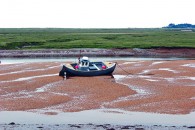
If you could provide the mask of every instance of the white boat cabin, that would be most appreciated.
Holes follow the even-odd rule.
[[[82,57],[81,61],[80,59],[79,67],[89,67],[89,62],[90,62],[88,57]]]
[[[90,63],[89,58],[84,56],[85,57],[82,57],[79,63],[79,70],[88,71],[89,71],[89,65]]]
[[[79,63],[74,67],[76,70],[85,71],[99,70],[106,69],[106,65],[105,67],[104,63],[100,62],[90,62],[89,58],[84,56],[84,58],[83,56],[80,60],[79,58]]]

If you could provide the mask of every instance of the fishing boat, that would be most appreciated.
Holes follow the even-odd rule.
[[[116,63],[112,62],[90,62],[89,58],[87,57],[83,57],[82,56],[81,61],[79,57],[78,63],[74,63],[68,64],[63,65],[62,69],[59,73],[59,76],[94,76],[107,75],[111,75],[114,70],[116,66]]]

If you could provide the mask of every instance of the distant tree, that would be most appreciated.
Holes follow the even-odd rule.
[[[175,24],[171,23],[167,26],[163,28],[195,28],[195,25],[189,24],[190,23],[177,24]]]
[[[166,27],[171,28],[175,28],[176,25],[172,23],[171,23]]]

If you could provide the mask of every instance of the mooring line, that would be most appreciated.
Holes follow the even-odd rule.
[[[125,70],[116,62],[115,62],[118,67],[126,73],[127,73],[127,76],[125,78],[129,76],[130,75],[135,75]]]
[[[127,76],[126,77],[130,76],[128,75],[133,75],[137,76],[140,75],[144,75],[142,74],[134,74],[129,72],[124,69],[116,62],[115,62],[118,67],[126,73],[127,73]],[[153,74],[145,74],[148,75],[155,75]]]

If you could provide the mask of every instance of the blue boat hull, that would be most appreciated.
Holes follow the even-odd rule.
[[[116,65],[116,63],[112,63],[114,64],[110,67],[106,69],[99,70],[89,71],[83,71],[72,69],[64,65],[63,66],[62,70],[60,71],[59,76],[64,76],[64,74],[65,72],[67,76],[96,76],[107,75],[111,75],[115,69]]]

